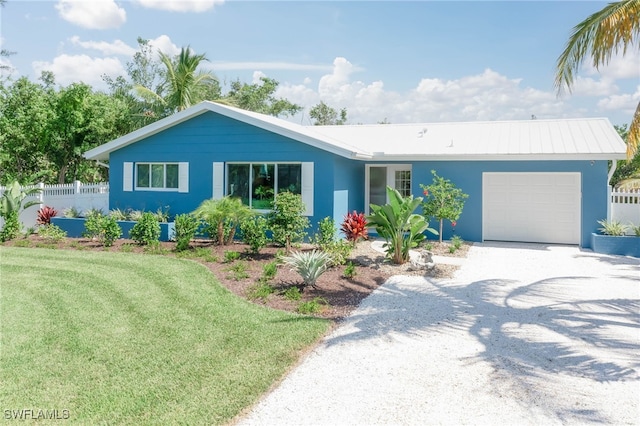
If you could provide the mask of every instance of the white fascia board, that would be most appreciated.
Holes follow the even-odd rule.
[[[616,153],[600,153],[598,154],[521,154],[497,155],[493,154],[463,155],[386,155],[374,155],[368,159],[372,161],[464,161],[568,161],[615,160],[626,159],[626,154]]]

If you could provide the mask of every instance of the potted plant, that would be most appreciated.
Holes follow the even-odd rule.
[[[599,229],[600,233],[592,233],[592,250],[597,253],[629,256],[640,257],[640,226],[628,226],[618,221],[612,220],[602,220],[597,222],[602,226]],[[633,230],[636,235],[627,235],[628,230]]]

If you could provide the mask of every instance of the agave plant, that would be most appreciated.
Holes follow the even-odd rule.
[[[29,196],[37,194],[40,190],[39,188],[34,188],[23,190],[20,184],[15,181],[5,189],[0,200],[0,217],[4,218],[4,225],[2,231],[0,231],[0,241],[6,241],[15,238],[21,230],[21,225],[19,221],[19,215],[21,211],[35,205],[42,204],[38,200],[29,201],[23,204],[24,200]]]
[[[599,229],[603,234],[613,236],[621,236],[625,235],[628,229],[627,225],[621,223],[621,222],[614,220],[602,220],[597,222],[603,226]]]
[[[387,255],[391,257],[392,261],[397,264],[402,264],[408,261],[410,249],[416,247],[425,237],[424,232],[430,232],[438,236],[437,231],[429,227],[427,221],[424,216],[413,213],[423,200],[421,196],[416,198],[411,195],[404,198],[397,190],[387,186],[387,196],[390,203],[383,205],[370,204],[373,213],[367,217],[369,227],[375,227],[376,232],[387,241],[384,246],[387,250]]]
[[[303,286],[309,286],[316,287],[316,283],[318,279],[330,266],[332,262],[332,256],[325,252],[316,250],[308,252],[294,252],[289,256],[283,258],[284,263],[290,265],[294,271],[298,272],[303,277]]]

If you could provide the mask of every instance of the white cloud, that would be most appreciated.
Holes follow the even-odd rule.
[[[571,94],[577,96],[606,96],[618,92],[619,88],[615,84],[613,79],[606,77],[596,79],[589,77],[582,77],[578,76],[575,80],[572,89]]]
[[[613,80],[622,79],[640,79],[640,51],[633,49],[629,49],[624,55],[620,52],[612,57],[609,63],[598,70],[594,68],[590,62],[584,65],[583,68],[584,72],[588,75],[599,75],[604,79],[609,79]]]
[[[136,0],[137,3],[144,7],[149,8],[169,11],[178,12],[202,12],[211,9],[216,5],[222,5],[225,0]]]
[[[117,55],[132,56],[136,53],[136,49],[128,45],[120,40],[116,40],[110,43],[103,41],[81,41],[79,36],[74,36],[69,39],[73,45],[79,46],[85,49],[88,49],[100,51],[104,55]]]
[[[258,69],[265,70],[277,70],[300,71],[330,71],[333,67],[326,65],[301,64],[284,62],[213,62],[207,66],[215,70],[221,71],[232,70],[254,70]]]
[[[155,49],[171,57],[176,55],[180,53],[181,49],[171,41],[170,37],[166,35],[162,35],[154,39],[149,40],[149,44]]]
[[[125,75],[125,70],[120,61],[115,58],[93,58],[86,55],[68,55],[64,54],[54,58],[53,62],[33,62],[32,65],[35,72],[38,77],[43,70],[52,71],[55,75],[56,83],[65,86],[74,82],[83,82],[95,86],[99,86],[103,83],[101,77],[104,74],[111,76]]]
[[[268,76],[261,71],[254,71],[252,77],[252,83],[255,84],[260,84],[262,83],[261,78],[266,77]]]
[[[346,58],[335,58],[332,72],[321,77],[316,89],[307,81],[303,84],[282,84],[279,88],[277,94],[303,106],[308,109],[322,100],[335,109],[347,108],[349,123],[374,123],[386,118],[392,123],[413,122],[461,121],[527,119],[534,115],[540,118],[552,118],[570,115],[570,108],[551,91],[544,91],[522,86],[522,79],[511,79],[495,71],[488,69],[479,74],[451,80],[428,77],[421,79],[414,88],[404,93],[387,89],[382,81],[365,82],[351,79],[357,69]]]
[[[116,4],[114,0],[59,0],[55,7],[62,18],[67,21],[87,29],[107,29],[120,27],[126,20],[126,14],[125,10]]]
[[[633,115],[640,100],[640,84],[636,89],[635,93],[631,94],[612,95],[599,101],[597,105],[600,110],[605,111],[621,111],[630,116]]]

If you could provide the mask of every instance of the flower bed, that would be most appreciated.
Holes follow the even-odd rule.
[[[597,253],[640,257],[640,237],[632,236],[615,236],[592,233],[591,242],[592,250]]]

